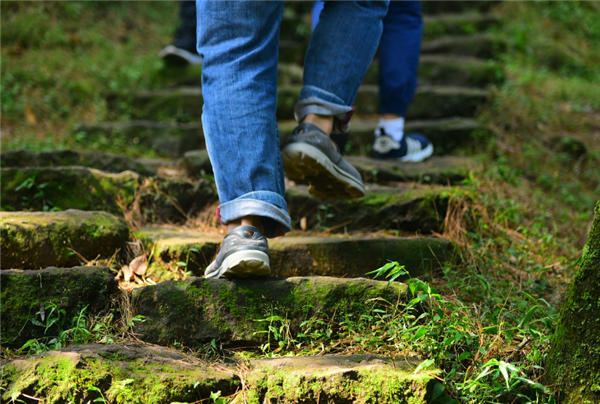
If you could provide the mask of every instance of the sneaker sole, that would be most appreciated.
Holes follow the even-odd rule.
[[[166,63],[174,65],[182,66],[191,65],[198,65],[203,63],[203,59],[200,55],[194,54],[183,49],[178,48],[172,45],[166,47],[159,53],[159,57],[163,59]]]
[[[282,152],[282,157],[285,173],[291,180],[298,181],[298,180],[310,183],[309,193],[315,197],[322,198],[353,199],[363,197],[366,193],[363,184],[337,166],[322,152],[317,148],[309,144],[303,143],[294,143],[285,147]]]
[[[231,277],[241,277],[268,276],[270,273],[270,263],[268,255],[264,252],[253,250],[244,250],[233,253],[226,258],[217,272],[218,276],[211,276],[212,278]]]
[[[400,158],[398,158],[399,161],[406,162],[420,162],[426,159],[432,155],[434,150],[432,144],[428,144],[425,149],[410,154]]]

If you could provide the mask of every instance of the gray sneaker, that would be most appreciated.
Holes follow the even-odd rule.
[[[282,158],[285,172],[289,179],[302,182],[306,182],[310,184],[309,192],[315,197],[344,199],[359,198],[365,195],[365,190],[360,173],[342,157],[335,143],[320,128],[313,124],[303,123],[298,126],[290,136],[287,144],[282,151]]]
[[[268,242],[265,236],[256,227],[250,226],[240,226],[228,233],[223,240],[221,248],[216,258],[207,268],[204,274],[205,278],[239,277],[266,276],[270,274],[270,266],[268,254]]]

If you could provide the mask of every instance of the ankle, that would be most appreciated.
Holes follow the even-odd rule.
[[[255,227],[264,233],[264,229],[261,218],[258,216],[246,216],[231,222],[227,223],[227,231],[228,233],[238,227],[243,226],[251,226]]]
[[[316,125],[318,127],[329,136],[333,130],[334,118],[333,116],[320,115],[314,114],[309,114],[299,123],[308,123]]]

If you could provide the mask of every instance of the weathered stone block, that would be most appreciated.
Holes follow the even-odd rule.
[[[141,179],[138,174],[128,171],[117,174],[108,173],[90,168],[74,166],[72,167],[48,167],[4,168],[0,169],[1,180],[2,210],[24,210],[28,209],[40,211],[51,208],[89,210],[103,210],[113,213],[123,212],[120,206],[129,206],[133,203],[135,194]]]
[[[315,315],[338,321],[349,318],[358,318],[363,314],[371,313],[374,308],[380,307],[375,299],[381,298],[393,304],[406,302],[408,298],[407,288],[404,284],[382,282],[364,279],[344,279],[320,277],[244,280],[220,280],[191,277],[183,281],[168,281],[142,288],[133,290],[133,303],[136,315],[145,315],[145,322],[136,324],[135,331],[141,340],[161,344],[179,342],[191,346],[217,338],[227,344],[258,344],[268,339],[267,331],[270,321],[264,320],[275,315],[288,320],[291,333],[299,333],[301,322]]]
[[[38,151],[22,150],[11,150],[3,152],[0,156],[0,167],[7,167],[18,168],[27,167],[54,167],[77,166],[88,167],[112,173],[118,173],[129,170],[144,175],[156,175],[157,171],[160,166],[169,164],[169,161],[160,159],[136,159],[126,156],[116,155],[93,151],[67,150]]]
[[[73,210],[61,212],[0,212],[0,232],[1,236],[0,247],[0,269],[36,269],[54,266],[75,266],[81,264],[81,256],[89,260],[100,258],[111,258],[118,250],[123,249],[129,236],[129,229],[123,221],[112,215],[105,212],[96,212]]]
[[[107,310],[113,306],[113,301],[120,292],[112,271],[106,267],[75,267],[73,268],[49,268],[42,270],[6,270],[0,271],[0,281],[2,316],[2,321],[0,325],[0,342],[3,346],[12,347],[19,347],[32,338],[52,337],[57,335],[57,325],[52,326],[46,333],[43,327],[37,326],[29,321],[35,317],[39,322],[44,322],[38,312],[45,307],[49,315],[52,305],[58,310],[65,310],[63,321],[69,321],[86,306],[86,315],[94,315]]]
[[[151,150],[160,156],[173,158],[181,156],[184,152],[191,149],[204,147],[204,135],[201,123],[171,123],[148,121],[132,121],[130,122],[109,122],[90,124],[80,123],[73,129],[73,136],[85,136],[85,142],[92,142],[102,138],[112,143],[121,142],[128,144],[134,144]],[[134,103],[132,107],[134,112],[140,110],[139,114],[148,119],[155,119],[175,120],[179,113],[178,105],[169,104],[176,98],[164,96],[164,91],[155,94],[156,100],[148,105],[144,102]],[[170,114],[160,115],[163,103],[173,108]],[[139,97],[146,101],[151,96],[147,93],[142,93]],[[127,93],[123,96],[127,99],[136,99],[132,94]],[[149,110],[147,115],[141,112],[146,108]],[[197,116],[193,108],[190,116]],[[187,98],[185,91],[181,97]],[[201,104],[197,104],[196,108],[201,108]]]
[[[438,38],[448,35],[464,35],[473,34],[487,30],[491,27],[499,25],[500,19],[492,14],[483,14],[476,12],[462,12],[464,13],[447,14],[425,15],[423,20],[424,24],[423,37],[426,40]]]
[[[448,54],[477,57],[487,59],[492,58],[497,54],[503,51],[506,47],[506,43],[499,37],[489,34],[477,34],[475,35],[458,35],[446,36],[442,38],[424,42],[421,48],[422,54]]]
[[[297,186],[286,189],[286,198],[294,226],[298,226],[301,218],[306,218],[306,226],[310,229],[322,229],[334,227],[339,231],[364,229],[392,229],[412,232],[427,233],[439,230],[445,216],[448,202],[452,189],[443,187],[431,188],[388,187],[376,185],[368,186],[367,195],[361,199],[351,200],[325,200],[312,197],[308,192],[308,186]]]
[[[103,345],[89,344],[68,347],[27,358],[3,362],[1,382],[3,403],[14,398],[27,401],[27,397],[44,397],[44,402],[49,404],[69,402],[85,403],[102,400],[117,403],[146,404],[169,404],[175,402],[199,402],[210,401],[211,393],[220,391],[222,397],[230,397],[232,404],[250,403],[255,404],[271,402],[315,404],[328,402],[385,404],[408,403],[426,403],[430,400],[439,370],[431,370],[415,374],[414,370],[418,365],[419,359],[395,360],[369,355],[359,355],[304,357],[291,357],[248,361],[243,363],[211,363],[172,349],[155,346],[139,346],[128,344]]]
[[[370,276],[366,273],[384,265],[389,261],[398,261],[414,277],[440,269],[447,262],[453,260],[455,253],[452,243],[442,239],[405,237],[382,238],[297,237],[290,236],[269,240],[269,253],[272,277],[307,276],[333,276],[350,278]],[[153,261],[147,273],[153,280],[172,279],[178,270],[177,263],[186,263],[185,270],[190,271],[195,275],[203,275],[205,269],[215,257],[222,240],[222,236],[205,234],[197,231],[160,228],[146,228],[137,232],[136,236],[144,242],[149,250],[153,248]]]

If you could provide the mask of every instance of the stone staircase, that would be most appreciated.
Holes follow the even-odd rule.
[[[322,402],[431,403],[440,370],[415,371],[423,358],[395,359],[358,354],[208,362],[175,347],[198,349],[211,344],[251,352],[271,342],[270,324],[285,319],[286,332],[297,336],[310,318],[356,319],[384,308],[380,302],[407,303],[412,297],[405,284],[372,280],[369,273],[390,261],[400,262],[412,276],[439,276],[443,267],[459,260],[454,244],[435,235],[442,231],[448,203],[470,172],[482,169],[476,158],[466,157],[492,133],[477,121],[477,112],[489,99],[491,85],[501,79],[501,70],[493,57],[504,45],[485,31],[500,22],[490,13],[492,2],[424,2],[425,26],[419,90],[408,113],[407,131],[421,131],[433,141],[437,154],[426,162],[414,164],[378,161],[369,157],[378,106],[377,59],[373,63],[358,94],[347,159],[358,168],[368,186],[368,196],[354,201],[319,200],[309,195],[306,186],[290,183],[286,195],[294,229],[288,236],[270,241],[272,278],[257,280],[207,280],[201,276],[223,240],[212,218],[217,197],[200,121],[202,93],[197,69],[190,69],[179,77],[177,86],[150,92],[124,92],[107,94],[107,122],[81,123],[72,133],[90,143],[100,138],[151,149],[160,158],[142,159],[90,151],[65,150],[48,152],[6,151],[1,155],[1,236],[2,346],[18,348],[31,339],[53,336],[57,327],[35,326],[31,319],[43,322],[52,309],[61,310],[63,318],[72,319],[84,308],[89,316],[112,314],[126,323],[129,337],[116,344],[75,345],[3,363],[2,403],[16,397],[25,402],[88,402],[92,401],[146,403],[201,402],[217,391],[237,402],[317,403]],[[292,110],[301,86],[302,58],[308,41],[296,27],[306,23],[308,4],[294,3],[286,10],[281,49],[278,115],[282,142],[294,126]],[[142,268],[133,266],[133,258],[142,256]]]

